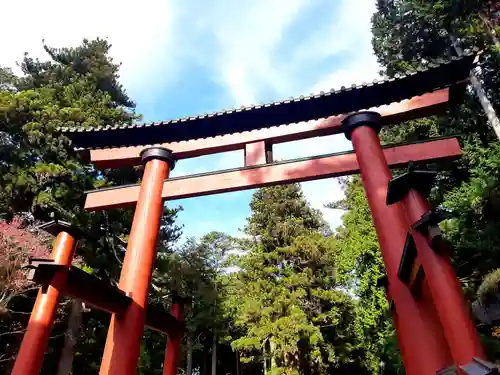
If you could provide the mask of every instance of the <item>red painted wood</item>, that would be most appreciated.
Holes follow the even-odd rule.
[[[154,159],[147,162],[139,194],[125,257],[118,287],[133,299],[123,315],[119,319],[114,313],[112,316],[99,375],[136,375],[141,341],[145,324],[147,300],[154,263],[156,256],[156,248],[161,216],[163,211],[163,204],[161,194],[164,179],[168,178],[169,168],[167,161]]]
[[[264,141],[249,143],[245,145],[245,167],[252,166],[266,164],[266,145]]]
[[[300,182],[332,177],[343,176],[358,173],[359,167],[354,153],[349,153],[301,161],[250,168],[171,180],[165,181],[162,194],[163,199],[172,200],[256,188],[284,183]],[[455,158],[461,156],[461,150],[457,139],[451,138],[388,148],[382,150],[389,164],[394,167],[404,166],[410,161],[429,161],[450,158]],[[85,205],[85,209],[94,211],[104,209],[132,206],[136,203],[139,195],[139,186],[128,186],[114,189],[92,191],[87,194]]]
[[[409,227],[403,209],[397,204],[387,206],[386,201],[388,184],[392,177],[387,158],[380,145],[380,141],[377,134],[371,127],[362,126],[355,129],[352,134],[352,141],[358,162],[362,180],[380,245],[389,283],[390,294],[394,301],[394,319],[400,347],[407,375],[433,374],[450,364],[446,341],[438,334],[434,333],[437,318],[429,311],[428,307],[412,295],[411,290],[397,277],[398,269]]]
[[[164,363],[163,375],[176,375],[181,353],[181,347],[182,333],[178,333],[174,335],[168,335],[168,339]],[[172,304],[171,314],[179,321],[183,320],[183,302],[177,302]]]
[[[440,318],[455,364],[464,365],[472,362],[474,357],[486,359],[474,324],[469,313],[469,308],[465,300],[462,289],[456,277],[449,255],[440,255],[433,250],[425,237],[415,229],[412,233],[418,252],[418,259],[423,265],[433,302]],[[429,202],[418,192],[413,189],[401,202],[410,223],[415,223],[426,213],[430,210]]]
[[[45,292],[40,288],[30,319],[11,375],[38,375],[42,365],[49,338],[54,321],[58,303],[67,277],[66,273],[59,273],[54,276],[51,285],[46,288]],[[75,249],[75,239],[69,234],[65,232],[61,232],[56,239],[51,257],[54,261],[54,263],[69,266],[72,261]]]
[[[341,122],[347,116],[341,115],[318,121],[303,122],[249,132],[239,133],[191,141],[162,144],[161,146],[172,150],[177,159],[182,159],[217,153],[244,149],[245,144],[262,141],[273,144],[341,133]],[[449,98],[449,89],[443,89],[428,94],[377,108],[371,110],[379,112],[382,116],[383,125],[393,124],[408,120],[441,113],[446,109]],[[90,159],[98,168],[117,168],[140,164],[139,154],[144,147],[127,147],[91,150]]]

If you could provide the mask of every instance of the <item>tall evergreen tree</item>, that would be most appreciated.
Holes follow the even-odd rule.
[[[342,226],[337,229],[336,236],[340,250],[338,259],[339,279],[342,285],[357,297],[357,302],[353,310],[356,338],[362,350],[363,356],[358,359],[373,374],[402,374],[404,371],[390,314],[385,292],[378,284],[379,280],[385,275],[385,269],[367,200],[360,177],[355,177],[343,179],[343,189],[346,197],[341,201],[330,203],[329,208],[341,209],[346,211],[342,218]]]
[[[0,218],[10,220],[18,213],[30,212],[36,220],[64,219],[77,226],[87,234],[86,238],[80,241],[79,249],[88,271],[115,282],[120,270],[131,222],[133,210],[113,210],[97,213],[89,213],[82,210],[84,191],[98,187],[137,182],[142,174],[142,168],[98,171],[90,165],[85,164],[73,148],[69,140],[55,131],[59,127],[79,126],[84,127],[128,123],[135,121],[139,116],[135,114],[134,105],[119,82],[119,64],[114,63],[109,55],[110,44],[105,39],[85,40],[78,47],[57,49],[44,46],[51,60],[41,61],[25,55],[20,65],[24,75],[17,77],[8,69],[0,67]],[[99,362],[109,319],[107,315],[92,310],[83,321],[88,328],[77,344],[77,353],[85,350],[84,355],[87,366],[79,366],[80,355],[76,357],[75,373],[85,373],[86,367],[95,373],[95,369],[90,364]],[[162,245],[166,246],[178,237],[178,230],[173,223],[178,209],[166,209],[163,216],[165,238]],[[56,373],[57,344],[46,358],[43,373]]]
[[[336,270],[337,246],[319,212],[308,205],[298,183],[285,186],[260,189],[254,193],[250,204],[252,212],[245,231],[250,238],[246,252],[238,261],[239,271],[233,275],[226,307],[233,315],[235,325],[242,329],[243,335],[232,342],[233,348],[244,351],[246,361],[261,361],[264,371],[271,374],[319,374],[326,373],[328,367],[339,366],[347,362],[354,348],[352,341],[352,316],[348,313],[353,304],[348,294],[338,288]]]

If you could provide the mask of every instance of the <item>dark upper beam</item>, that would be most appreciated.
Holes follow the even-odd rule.
[[[324,93],[277,102],[203,115],[156,123],[97,127],[92,129],[78,128],[63,128],[59,130],[73,141],[74,146],[81,148],[95,148],[145,145],[196,139],[235,133],[318,119],[384,105],[432,92],[467,80],[475,55],[474,53],[469,53],[460,58],[427,68],[419,72],[410,72],[400,77]]]
[[[244,149],[248,143],[265,142],[267,146],[281,143],[322,136],[342,133],[342,122],[346,115],[337,115],[321,121],[313,121],[291,124],[248,132],[231,134],[215,137],[184,142],[164,143],[159,145],[172,150],[177,160],[217,153]],[[369,109],[381,113],[381,121],[384,126],[427,116],[445,113],[450,99],[450,90],[446,88],[396,103],[380,107]],[[144,148],[143,146],[133,146],[131,147],[121,147],[86,150],[91,156],[87,158],[99,168],[119,168],[141,164],[140,153]]]

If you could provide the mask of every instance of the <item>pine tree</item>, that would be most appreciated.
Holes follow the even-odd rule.
[[[245,232],[251,239],[247,241],[246,253],[237,261],[241,271],[234,274],[228,287],[230,291],[226,306],[233,316],[235,325],[242,330],[243,336],[233,341],[233,348],[245,352],[245,361],[261,361],[265,370],[269,369],[271,374],[291,373],[324,374],[329,366],[337,366],[346,361],[352,350],[352,318],[349,313],[352,303],[350,297],[338,288],[336,269],[337,249],[336,242],[318,211],[311,208],[306,201],[298,184],[260,189],[253,194],[250,206],[252,211]]]
[[[343,188],[346,197],[342,200],[328,204],[329,208],[341,209],[346,211],[342,218],[342,226],[337,229],[336,236],[340,250],[338,263],[340,283],[358,298],[354,309],[356,340],[361,349],[362,356],[357,359],[373,374],[402,374],[404,371],[390,314],[385,292],[378,284],[379,280],[385,275],[385,268],[381,254],[370,211],[361,180],[358,176],[343,179]]]
[[[86,127],[130,123],[140,118],[134,111],[135,106],[119,83],[119,64],[114,63],[108,53],[111,46],[105,39],[85,40],[78,47],[57,49],[44,46],[50,57],[50,61],[40,61],[25,54],[20,66],[24,75],[18,78],[8,69],[0,67],[0,218],[10,220],[18,213],[30,212],[35,219],[44,221],[56,218],[68,221],[80,228],[87,236],[79,242],[79,250],[88,271],[115,282],[119,274],[133,214],[131,209],[93,213],[83,212],[84,191],[106,186],[134,183],[140,179],[143,168],[113,169],[98,171],[93,166],[85,164],[68,139],[56,132],[56,128],[77,126]],[[75,373],[95,373],[102,354],[102,346],[105,339],[109,317],[94,310],[83,319],[87,329],[76,344]],[[164,236],[162,246],[167,247],[178,238],[180,229],[174,223],[178,209],[165,209],[162,232]],[[63,343],[58,341],[52,349],[53,356],[48,356],[42,373],[55,373],[58,348]]]

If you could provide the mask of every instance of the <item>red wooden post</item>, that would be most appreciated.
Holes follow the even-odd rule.
[[[164,362],[164,366],[163,375],[176,375],[180,357],[181,353],[181,347],[182,331],[179,331],[174,334],[168,336],[167,343],[166,353]],[[180,300],[174,300],[172,304],[171,315],[175,318],[180,321],[183,319],[183,302]]]
[[[347,137],[351,138],[359,165],[362,180],[371,211],[386,268],[389,284],[389,293],[394,301],[394,319],[401,351],[407,374],[411,375],[434,374],[451,363],[447,346],[439,326],[438,319],[423,301],[417,300],[406,285],[398,278],[397,273],[409,226],[407,222],[402,208],[398,205],[387,206],[386,199],[388,184],[392,177],[382,150],[377,132],[380,128],[379,115],[369,112],[365,112],[348,117],[344,122]]]
[[[266,145],[264,141],[249,143],[245,145],[244,153],[245,159],[245,167],[259,165],[266,164]]]
[[[126,253],[119,283],[119,287],[132,298],[132,302],[125,312],[123,316],[112,315],[102,362],[100,370],[100,375],[129,375],[136,374],[141,340],[143,334],[145,322],[145,311],[156,252],[156,248],[161,216],[163,212],[162,190],[164,180],[169,176],[169,171],[173,166],[173,159],[170,150],[158,147],[153,147],[144,150],[141,155],[145,168]]]
[[[435,307],[439,315],[450,350],[455,364],[464,365],[472,362],[474,357],[486,359],[474,324],[470,316],[463,292],[452,266],[449,254],[439,254],[431,248],[426,238],[418,230],[413,230],[412,234],[418,251],[418,257],[423,267]],[[430,207],[426,199],[417,191],[412,189],[402,200],[402,205],[411,224],[416,223],[422,216],[430,211]]]
[[[37,375],[40,371],[57,309],[58,301],[65,283],[67,275],[63,272],[59,272],[54,278],[51,285],[44,291],[40,288],[28,325],[27,330],[24,337],[11,375]],[[55,263],[68,266],[71,264],[76,244],[75,238],[65,231],[59,233],[56,239],[51,256]]]

